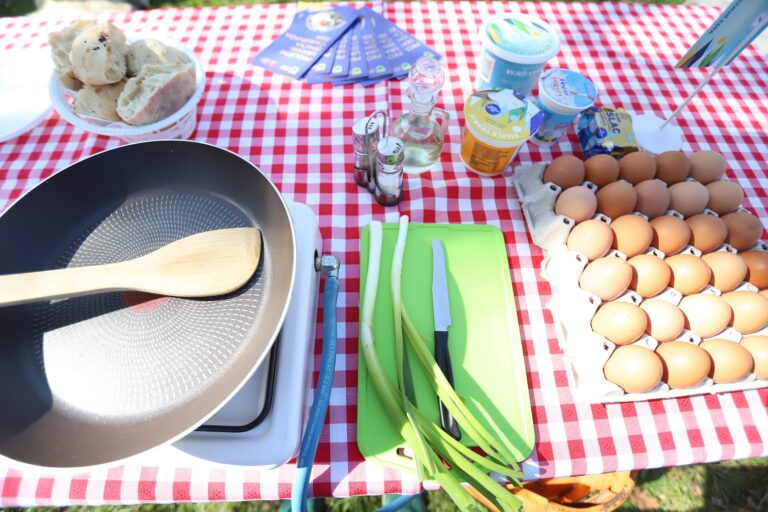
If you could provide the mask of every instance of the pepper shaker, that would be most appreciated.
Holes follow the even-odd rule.
[[[374,189],[375,153],[377,144],[381,137],[380,125],[377,118],[373,115],[356,120],[353,126],[354,168],[354,179],[357,184],[362,187],[373,193]]]

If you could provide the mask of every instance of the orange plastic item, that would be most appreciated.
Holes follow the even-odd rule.
[[[526,512],[585,512],[596,512],[613,511],[628,499],[635,484],[633,476],[630,472],[618,472],[600,475],[551,479],[525,483],[522,488],[508,487],[508,489],[520,499]],[[490,510],[498,512],[497,508],[492,505],[486,498],[473,488],[468,488],[469,492],[480,502]]]

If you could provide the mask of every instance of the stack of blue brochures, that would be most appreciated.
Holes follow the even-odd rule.
[[[407,75],[412,65],[421,57],[441,58],[439,54],[396,25],[368,7],[357,9],[346,6],[337,6],[321,10],[303,10],[296,13],[289,29],[253,58],[253,64],[274,72],[305,80],[309,83],[330,83],[337,85],[359,83],[368,86],[390,78],[401,78]]]

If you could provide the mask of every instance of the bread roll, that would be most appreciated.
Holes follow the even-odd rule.
[[[72,109],[75,113],[105,120],[123,122],[116,110],[118,99],[126,84],[126,80],[122,80],[114,84],[109,84],[101,86],[84,85],[77,93],[72,104]]]
[[[143,66],[138,76],[128,79],[125,88],[118,99],[117,112],[123,120],[132,125],[145,125],[161,120],[171,115],[184,105],[195,91],[195,72],[191,63],[182,65],[147,65]]]
[[[72,90],[78,90],[83,84],[75,75],[69,58],[69,54],[72,47],[73,42],[84,29],[95,24],[95,22],[87,20],[76,20],[70,25],[57,32],[50,34],[49,39],[54,67],[54,72],[57,77],[63,86]]]
[[[84,29],[74,40],[69,54],[69,58],[76,77],[85,84],[94,85],[104,85],[117,82],[124,78],[126,71],[126,56],[128,48],[125,36],[119,29],[110,23],[100,23]]]
[[[144,65],[151,64],[183,64],[190,63],[189,57],[182,51],[176,48],[170,47],[157,40],[151,39],[145,39],[133,42],[130,46],[127,55],[127,72],[129,76],[137,76]]]

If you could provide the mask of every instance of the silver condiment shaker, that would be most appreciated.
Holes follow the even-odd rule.
[[[354,179],[357,184],[362,187],[373,193],[374,189],[374,184],[375,156],[376,146],[381,137],[380,125],[376,117],[372,115],[358,119],[354,124],[353,129],[354,165]]]
[[[402,198],[403,186],[403,165],[405,153],[405,147],[402,140],[393,136],[383,136],[376,146],[376,161],[374,177],[375,187],[374,196],[377,202],[385,206],[391,206],[399,203]]]

